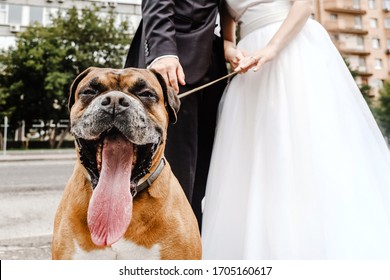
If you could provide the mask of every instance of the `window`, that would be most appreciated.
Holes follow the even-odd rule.
[[[6,24],[7,22],[7,8],[5,4],[0,4],[0,24]]]
[[[332,21],[336,21],[338,19],[338,15],[333,13],[331,13],[330,16],[330,20]]]
[[[362,36],[357,36],[356,38],[356,42],[359,49],[364,49],[364,37]]]
[[[21,24],[22,22],[22,6],[18,5],[9,5],[9,16],[8,23],[11,24]]]
[[[380,59],[376,58],[374,62],[375,62],[375,69],[379,70],[382,69],[382,59]]]
[[[373,28],[378,28],[378,22],[377,18],[370,18],[370,27]]]
[[[360,29],[362,28],[362,20],[361,16],[355,16],[355,21],[354,19],[355,23],[355,28]]]
[[[383,3],[383,9],[388,10],[390,11],[390,0],[384,0]]]
[[[364,57],[359,57],[359,62],[358,60],[359,66],[358,68],[359,72],[365,72],[367,71],[366,66],[366,61]]]
[[[390,18],[385,18],[384,23],[385,28],[390,28]]]
[[[31,6],[30,9],[29,15],[30,15],[29,19],[29,23],[32,24],[36,22],[42,23],[43,21],[43,8],[41,7]]]
[[[372,41],[372,48],[375,49],[379,49],[380,47],[380,39],[378,38],[373,38]]]
[[[387,49],[390,50],[390,39],[389,38],[386,40],[387,44]]]
[[[374,0],[369,0],[368,3],[369,10],[370,9],[376,9],[376,1]]]
[[[361,4],[360,6],[360,0],[353,0],[353,8],[358,9],[360,9]]]

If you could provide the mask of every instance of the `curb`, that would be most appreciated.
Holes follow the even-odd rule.
[[[53,154],[17,154],[11,155],[13,154],[5,155],[0,155],[0,162],[24,161],[30,161],[51,160],[76,160],[77,158],[76,152],[72,153],[68,153],[62,154],[63,153]]]
[[[24,247],[31,247],[45,245],[50,245],[51,243],[52,234],[48,234],[46,235],[35,236],[25,237],[20,237],[12,239],[4,239],[0,240],[0,247],[5,247],[3,248],[12,247],[19,247],[17,246]]]

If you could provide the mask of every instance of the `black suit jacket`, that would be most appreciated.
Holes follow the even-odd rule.
[[[177,55],[184,70],[187,85],[194,85],[194,84],[207,81],[205,77],[211,66],[214,45],[214,51],[218,52],[218,55],[223,55],[223,42],[219,39],[216,47],[214,32],[218,10],[218,0],[175,0],[142,0],[142,19],[134,37],[126,60],[125,67],[135,67],[144,68],[148,65],[156,58],[165,55]]]

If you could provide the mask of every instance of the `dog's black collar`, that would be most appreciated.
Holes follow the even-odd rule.
[[[162,157],[157,167],[144,182],[135,186],[131,186],[131,193],[134,198],[139,192],[140,192],[152,185],[152,184],[158,177],[161,173],[163,169],[166,164],[166,161],[164,157]]]

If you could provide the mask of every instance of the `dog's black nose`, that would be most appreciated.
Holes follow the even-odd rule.
[[[130,105],[130,103],[127,96],[124,93],[117,91],[113,92],[111,92],[104,95],[100,103],[103,109],[109,113],[116,114],[117,114],[127,109]]]

